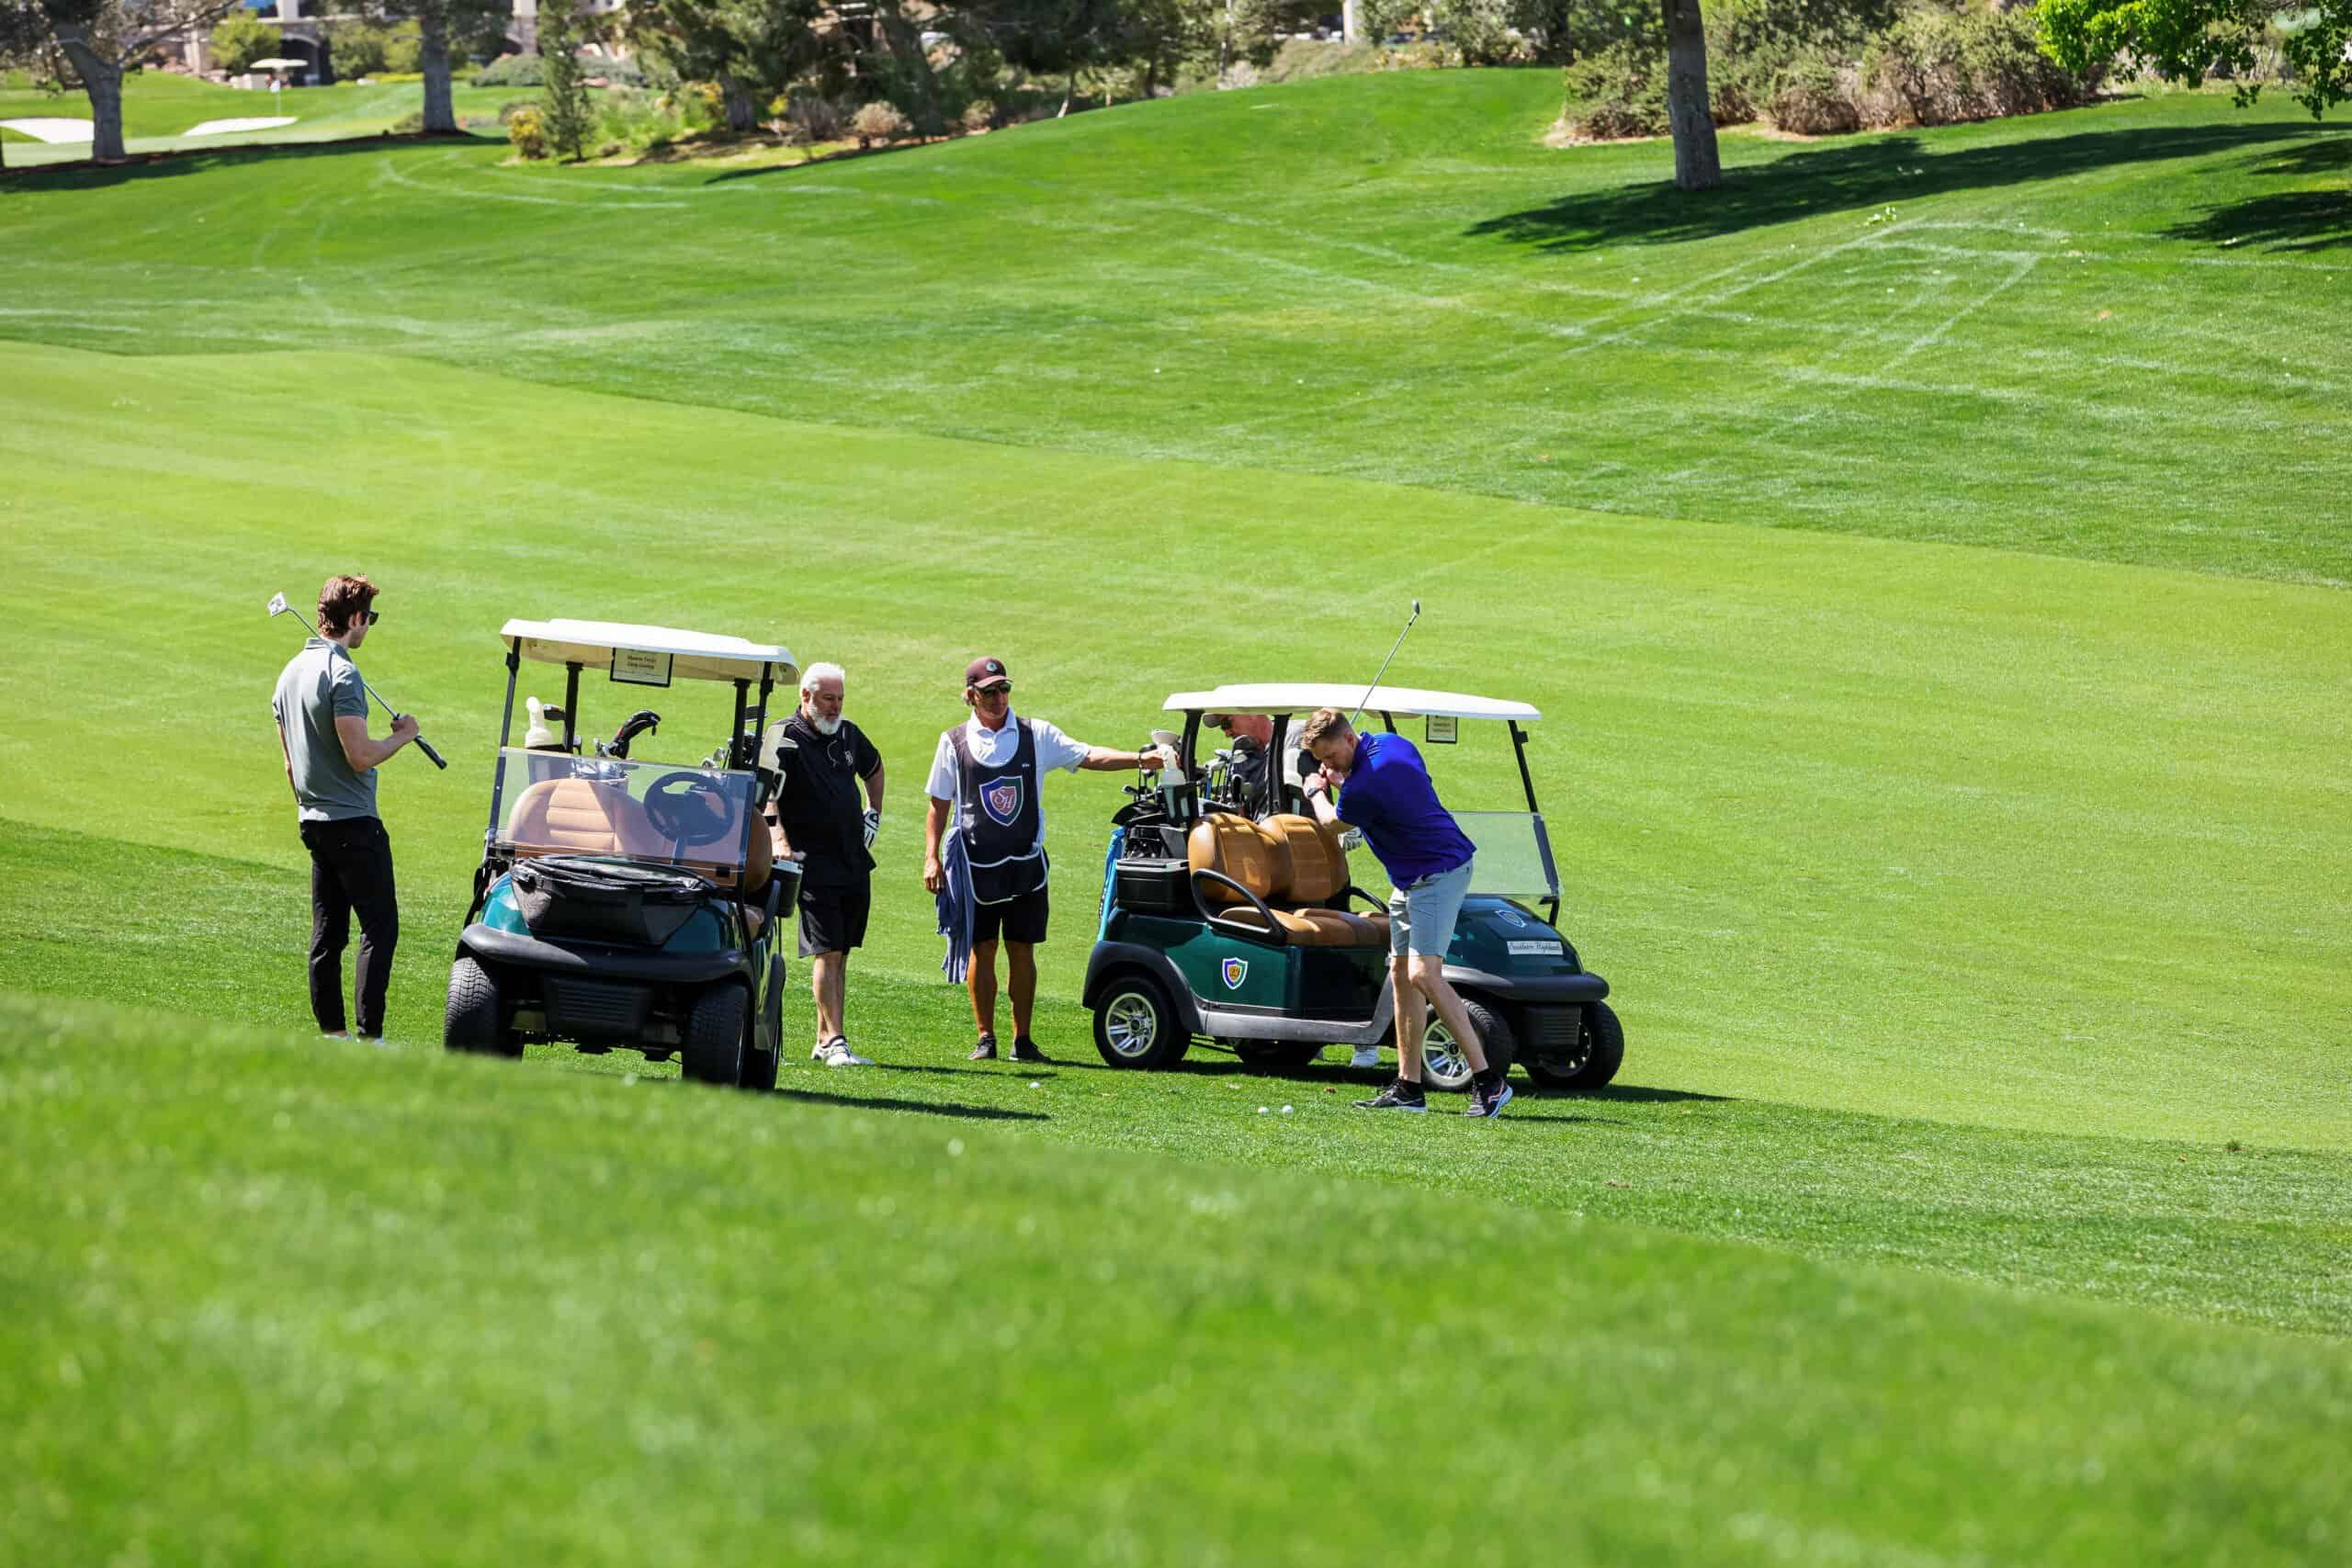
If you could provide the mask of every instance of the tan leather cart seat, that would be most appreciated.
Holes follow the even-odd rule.
[[[1188,862],[1193,870],[1216,872],[1229,877],[1264,900],[1286,942],[1302,946],[1363,947],[1385,945],[1386,933],[1362,918],[1320,905],[1346,886],[1345,859],[1334,835],[1303,816],[1277,816],[1261,824],[1230,813],[1215,813],[1196,823],[1187,839]],[[1202,897],[1225,919],[1263,930],[1267,918],[1231,888],[1205,881],[1198,884]]]
[[[510,818],[507,837],[519,856],[551,853],[667,858],[667,850],[639,803],[620,788],[575,778],[549,779],[528,786]]]

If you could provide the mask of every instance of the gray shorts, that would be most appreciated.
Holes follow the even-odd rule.
[[[1462,905],[1471,887],[1474,861],[1464,861],[1461,865],[1396,890],[1388,902],[1391,954],[1443,958],[1453,940]]]

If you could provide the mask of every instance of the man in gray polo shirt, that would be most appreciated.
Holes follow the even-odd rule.
[[[312,861],[313,930],[309,957],[309,986],[314,1015],[324,1034],[345,1036],[341,960],[355,910],[362,926],[355,977],[358,1035],[373,1039],[382,1033],[387,987],[398,936],[398,914],[390,840],[377,810],[375,769],[419,734],[414,716],[396,715],[388,739],[372,739],[368,733],[368,695],[352,656],[379,617],[371,606],[379,590],[363,576],[337,576],[323,584],[317,605],[320,637],[311,637],[280,674],[273,702],[288,782],[298,805],[300,835]]]

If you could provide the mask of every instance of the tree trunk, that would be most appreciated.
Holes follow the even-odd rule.
[[[126,160],[121,115],[121,73],[119,64],[97,52],[89,40],[86,31],[79,25],[60,25],[55,30],[56,39],[83,85],[93,112],[92,158],[99,164],[119,164]]]
[[[1075,96],[1075,69],[1070,72],[1066,87],[1065,97],[1057,115],[1057,119],[1066,117],[1069,111]]]
[[[429,134],[455,134],[458,128],[454,115],[447,13],[439,5],[420,7],[417,14],[420,27],[419,63],[423,80],[423,130]]]
[[[750,87],[739,78],[729,73],[722,73],[718,79],[727,125],[731,133],[747,134],[756,128],[756,106]]]
[[[1342,41],[1349,43],[1363,42],[1363,33],[1361,0],[1343,0],[1342,14]]]
[[[1714,187],[1722,183],[1721,167],[1706,77],[1706,39],[1699,0],[1660,0],[1668,39],[1667,103],[1675,154],[1675,184],[1679,188],[1694,191]]]

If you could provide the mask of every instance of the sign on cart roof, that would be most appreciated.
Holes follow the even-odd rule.
[[[1530,722],[1542,718],[1539,710],[1531,705],[1467,694],[1383,685],[1374,689],[1368,698],[1363,685],[1319,682],[1261,682],[1222,685],[1208,691],[1173,694],[1163,705],[1166,711],[1236,712],[1272,715],[1306,712],[1328,706],[1348,713],[1361,707],[1370,713]]]
[[[616,649],[671,656],[670,671],[674,677],[727,681],[767,677],[779,684],[796,677],[798,670],[790,650],[783,646],[756,644],[744,639],[661,626],[563,619],[542,621],[516,620],[506,622],[500,635],[526,659],[593,667],[608,665]]]

